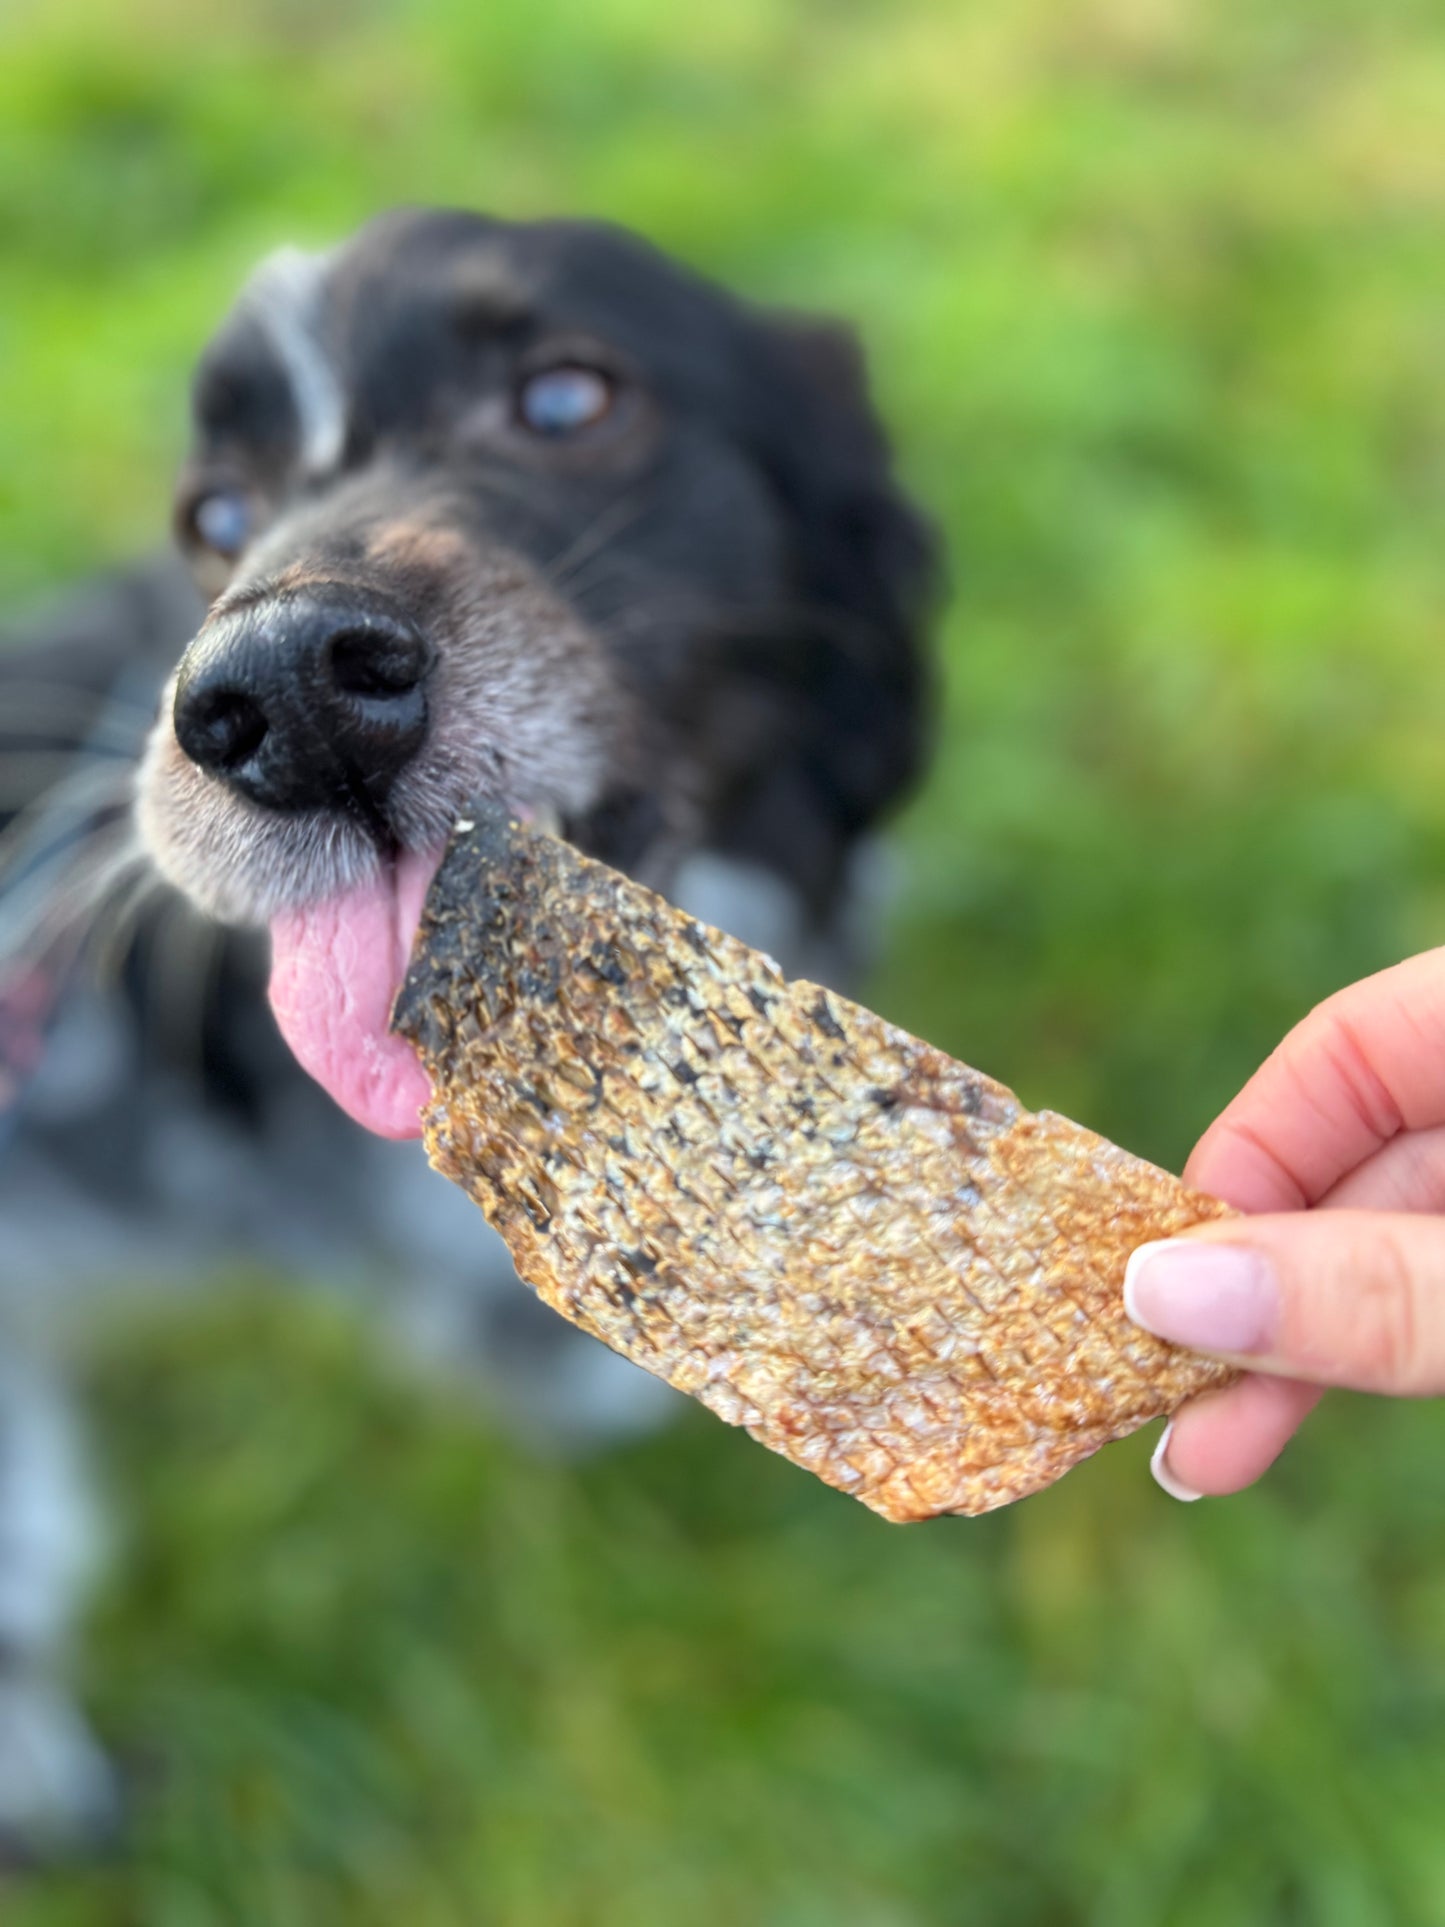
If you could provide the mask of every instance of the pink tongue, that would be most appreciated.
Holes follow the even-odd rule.
[[[436,854],[402,856],[394,871],[367,885],[307,909],[278,916],[272,924],[271,1005],[282,1033],[300,1063],[349,1115],[374,1132],[395,1139],[421,1136],[419,1113],[430,1097],[429,1083],[410,1045],[388,1032],[390,1009],[405,971],[425,896],[441,857]]]

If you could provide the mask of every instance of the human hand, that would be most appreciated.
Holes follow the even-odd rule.
[[[1124,1301],[1131,1317],[1153,1333],[1240,1364],[1247,1374],[1233,1386],[1192,1399],[1176,1414],[1153,1457],[1154,1476],[1177,1498],[1227,1494],[1249,1485],[1269,1467],[1329,1385],[1408,1397],[1445,1394],[1445,1042],[1445,949],[1433,950],[1349,987],[1316,1008],[1292,1031],[1200,1141],[1185,1170],[1186,1181],[1254,1216],[1203,1224],[1181,1237],[1142,1247],[1129,1259]]]

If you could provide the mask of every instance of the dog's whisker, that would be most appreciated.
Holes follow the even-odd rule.
[[[105,833],[99,831],[83,845],[71,845],[54,853],[43,863],[27,870],[23,877],[6,883],[0,890],[0,954],[19,941],[19,935],[44,917],[67,920],[89,901],[92,893],[85,862],[96,855],[95,845]],[[84,881],[79,891],[73,888],[69,879],[77,872]]]
[[[54,932],[87,920],[103,900],[121,856],[133,848],[127,825],[120,821],[95,831],[82,845],[76,845],[0,888],[0,957],[40,949]]]
[[[705,618],[711,627],[717,616],[694,593],[681,589],[671,595],[655,593],[640,606],[629,583],[620,581],[608,585],[613,591],[611,596],[589,595],[585,603],[588,620],[601,629],[617,624],[616,633],[643,633],[647,628],[664,629],[686,622],[695,633]],[[628,619],[625,624],[618,621],[624,614]]]
[[[52,848],[23,872],[0,881],[0,911],[8,910],[31,893],[50,896],[60,907],[76,900],[75,884],[78,880],[81,895],[87,902],[96,885],[103,884],[115,864],[122,859],[141,858],[142,853],[130,821],[120,813],[89,827],[83,837]],[[62,888],[60,880],[69,878]]]
[[[686,597],[695,605],[714,606],[696,590],[679,583],[673,584],[639,558],[605,544],[580,559],[569,573],[565,586],[569,598],[588,611],[599,584],[621,595],[631,595],[650,605],[659,605],[678,597]]]
[[[146,860],[122,825],[113,826],[123,832],[120,846],[108,852],[97,852],[93,844],[71,853],[69,862],[59,879],[51,872],[37,872],[0,894],[0,959],[10,968],[43,961],[68,937],[75,939],[69,950],[72,956],[80,949],[96,913],[132,870],[144,867]]]
[[[100,693],[61,679],[27,673],[23,676],[10,673],[4,654],[0,654],[0,688],[3,692],[7,721],[16,705],[38,698],[55,703],[57,713],[72,717],[98,714],[101,709],[133,713],[142,726],[148,725],[155,713],[154,700],[129,686],[117,686]]]
[[[65,819],[78,813],[83,816],[99,800],[124,800],[131,793],[134,771],[133,762],[111,757],[89,758],[73,754],[64,758],[64,764],[71,773],[37,793],[6,827],[0,842],[0,856],[7,844],[20,841],[25,833],[47,818]],[[0,754],[0,766],[6,761]]]
[[[8,894],[33,877],[53,872],[68,858],[79,854],[90,837],[122,819],[128,812],[131,784],[131,771],[83,770],[55,786],[21,810],[0,833],[0,892]]]
[[[116,706],[108,705],[97,715],[92,708],[78,704],[68,708],[57,697],[10,688],[0,677],[0,741],[22,744],[33,741],[70,748],[77,754],[93,751],[135,755],[154,714],[140,709],[121,715]]]
[[[652,507],[641,488],[636,488],[607,504],[561,553],[543,567],[555,588],[561,588],[575,582],[578,572],[622,533],[633,528],[650,512]]]
[[[54,748],[30,750],[14,750],[0,744],[0,811],[21,810],[55,787],[56,779],[76,772],[77,766],[104,767],[113,771],[123,767],[127,773],[133,768],[134,751],[101,751]]]
[[[570,521],[560,509],[556,498],[543,481],[512,472],[502,482],[492,478],[479,478],[475,498],[486,501],[490,523],[497,517],[530,518],[533,522],[540,521],[570,539]],[[467,503],[464,497],[458,503],[465,518]]]
[[[95,982],[104,989],[112,988],[118,981],[132,950],[143,913],[150,902],[169,887],[138,851],[129,883],[118,880],[113,892],[99,907],[90,924],[83,947]]]
[[[182,1069],[200,1076],[204,1067],[206,1011],[221,963],[225,941],[223,928],[200,915],[179,893],[171,892],[156,916],[146,959],[145,998],[149,1023]]]

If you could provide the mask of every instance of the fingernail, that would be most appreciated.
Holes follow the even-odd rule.
[[[1192,1503],[1200,1499],[1203,1494],[1179,1481],[1169,1469],[1167,1463],[1167,1451],[1174,1429],[1174,1421],[1170,1420],[1160,1438],[1150,1459],[1150,1470],[1155,1480],[1164,1491],[1175,1499],[1185,1503]]]
[[[1267,1352],[1276,1331],[1279,1296],[1273,1266],[1262,1252],[1244,1246],[1179,1239],[1142,1244],[1129,1258],[1124,1281],[1124,1305],[1131,1319],[1159,1337],[1199,1350],[1249,1355]]]

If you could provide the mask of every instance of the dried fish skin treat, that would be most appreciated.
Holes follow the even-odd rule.
[[[1228,1368],[1151,1338],[1124,1315],[1121,1278],[1131,1250],[1226,1209],[1066,1118],[1025,1110],[1009,1089],[819,986],[784,979],[772,961],[558,840],[496,812],[460,826],[432,887],[392,1024],[418,1049],[435,1094],[421,1121],[432,1164],[466,1189],[505,1238],[520,1276],[555,1310],[800,1465],[896,1522],[990,1510],[1046,1486],[1099,1447],[1233,1376]]]

